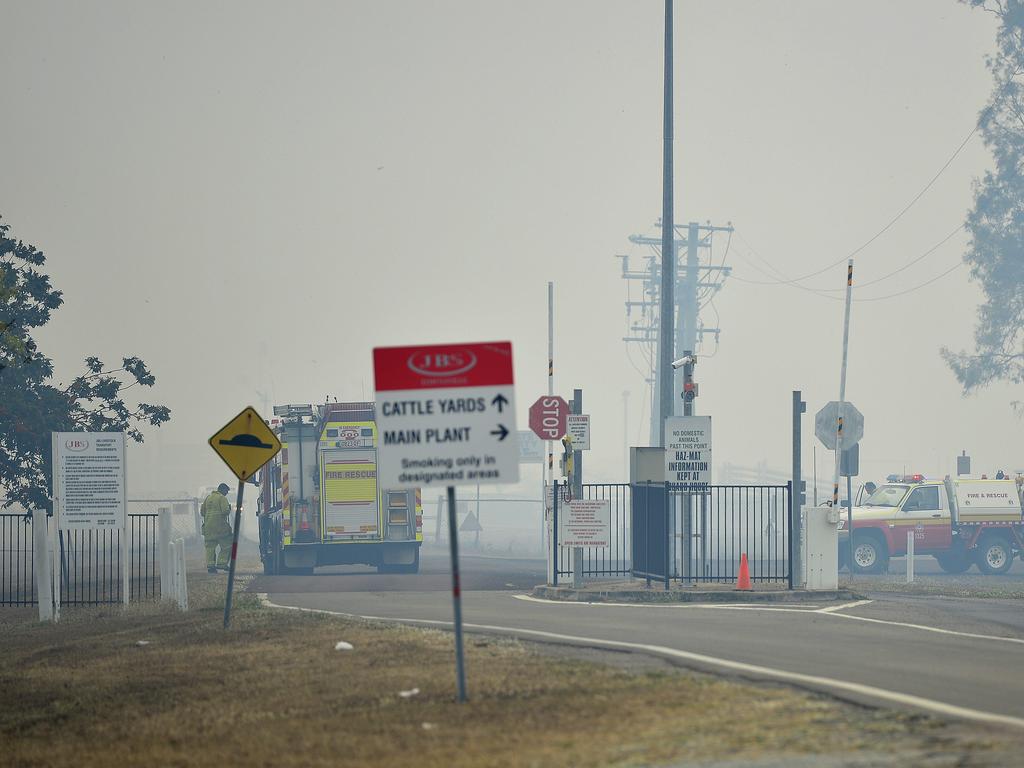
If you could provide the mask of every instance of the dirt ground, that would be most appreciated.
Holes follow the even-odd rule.
[[[450,634],[261,607],[253,595],[239,593],[231,631],[222,630],[223,577],[190,576],[193,610],[185,614],[157,604],[66,611],[59,626],[39,625],[28,610],[0,613],[0,766],[418,766],[623,766],[656,765],[1000,766],[1014,764],[1024,744],[1024,735],[901,712],[865,708],[782,687],[747,684],[684,671],[663,662],[619,654],[597,653],[582,659],[562,648],[471,636],[467,638],[468,705],[454,701],[453,642]],[[335,650],[338,641],[351,643],[353,650]]]

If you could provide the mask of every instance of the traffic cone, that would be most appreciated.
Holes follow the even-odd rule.
[[[736,590],[745,591],[752,591],[747,555],[744,551],[741,556],[739,571],[737,582]]]

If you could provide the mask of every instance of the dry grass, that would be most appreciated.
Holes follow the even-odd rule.
[[[991,735],[972,745],[956,734],[957,729],[932,719],[861,708],[782,688],[754,686],[673,671],[643,672],[550,657],[513,641],[468,637],[467,664],[471,703],[460,706],[454,700],[452,637],[444,633],[261,608],[250,595],[240,594],[231,632],[222,630],[218,582],[198,575],[193,580],[195,610],[185,615],[156,605],[67,613],[60,626],[41,626],[23,619],[0,625],[4,639],[0,667],[0,765],[78,767],[128,765],[163,766],[528,766],[643,765],[688,759],[797,754],[838,754],[877,749],[909,755],[944,744],[965,754],[984,755],[1003,738]],[[354,651],[334,651],[341,638],[355,645]],[[419,687],[419,695],[402,699],[398,691]]]

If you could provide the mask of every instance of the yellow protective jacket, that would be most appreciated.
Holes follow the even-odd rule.
[[[201,507],[200,513],[203,519],[202,532],[204,536],[218,536],[232,533],[228,523],[228,517],[230,513],[230,506],[227,498],[216,490],[206,498]]]

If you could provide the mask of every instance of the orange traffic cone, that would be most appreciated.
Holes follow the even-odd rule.
[[[752,591],[747,555],[744,551],[741,556],[739,571],[737,582],[736,590],[748,591]]]

